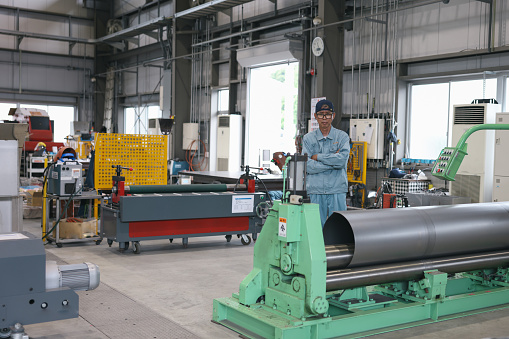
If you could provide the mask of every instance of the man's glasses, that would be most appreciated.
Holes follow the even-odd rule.
[[[316,113],[317,117],[321,119],[331,119],[333,115],[333,113]]]

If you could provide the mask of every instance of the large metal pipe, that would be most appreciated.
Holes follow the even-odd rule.
[[[125,186],[125,192],[129,194],[139,194],[162,193],[178,193],[201,192],[223,192],[237,190],[241,191],[246,190],[246,185],[242,184],[238,185],[232,184],[193,184],[189,185],[147,185]]]
[[[509,265],[509,251],[493,252],[476,254],[464,256],[455,256],[443,258],[397,263],[340,270],[328,272],[326,279],[326,287],[327,291],[346,289],[357,287],[417,279],[422,279],[424,271],[436,269],[447,274],[483,269]]]
[[[509,201],[499,203],[492,203],[421,207],[398,209],[391,209],[335,212],[326,222],[324,226],[324,240],[326,245],[347,244],[353,244],[354,250],[352,259],[348,267],[364,266],[377,264],[406,261],[491,251],[509,249]]]
[[[354,248],[353,244],[340,244],[338,245],[329,245],[325,246],[327,265],[327,271],[335,270],[347,267],[351,261],[354,253]]]

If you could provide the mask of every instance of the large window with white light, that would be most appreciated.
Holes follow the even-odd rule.
[[[125,116],[124,123],[124,130],[126,134],[148,134],[148,123],[149,119],[160,118],[162,117],[162,113],[158,105],[145,106],[135,107],[130,107],[126,108],[124,112]]]
[[[415,159],[435,159],[443,147],[447,145],[451,147],[451,138],[453,111],[454,105],[465,104],[471,104],[475,99],[492,98],[496,98],[497,92],[497,79],[477,79],[479,80],[456,81],[443,82],[430,84],[410,84],[410,107],[408,149],[407,157]]]
[[[270,162],[273,153],[282,151],[291,153],[295,151],[295,137],[297,133],[298,82],[299,76],[299,62],[291,62],[250,69],[249,82],[249,104],[247,117],[248,135],[246,143],[246,151],[245,165],[276,169],[278,168]]]

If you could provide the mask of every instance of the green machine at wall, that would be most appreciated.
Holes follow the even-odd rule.
[[[509,307],[509,230],[509,203],[500,203],[336,212],[328,219],[322,233],[318,205],[305,203],[296,195],[286,196],[283,202],[276,202],[270,211],[254,249],[253,269],[240,284],[239,291],[230,297],[215,299],[213,305],[213,321],[225,326],[249,338],[316,338],[355,337],[435,322],[495,309]]]
[[[479,124],[481,125],[476,125],[466,130],[457,143],[456,147],[446,147],[442,149],[431,171],[432,175],[438,178],[449,181],[453,181],[460,166],[464,158],[467,154],[467,145],[466,141],[470,135],[477,131],[486,130],[509,130],[509,124]]]

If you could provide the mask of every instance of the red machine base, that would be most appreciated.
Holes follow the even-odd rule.
[[[129,236],[133,238],[160,236],[166,236],[188,234],[219,233],[246,231],[249,230],[249,217],[231,217],[227,218],[214,218],[196,219],[174,220],[151,221],[131,222],[129,224]]]

